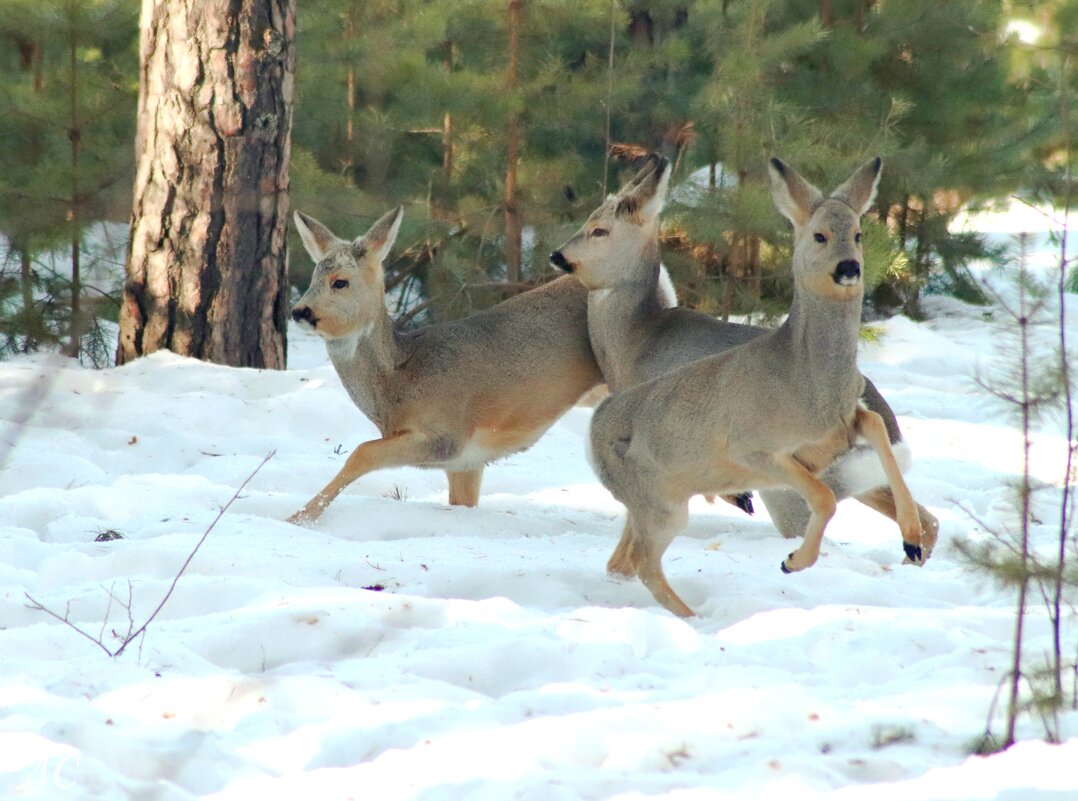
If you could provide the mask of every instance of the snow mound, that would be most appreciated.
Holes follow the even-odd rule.
[[[0,449],[14,443],[0,477],[0,797],[63,799],[466,799],[825,799],[1059,801],[1078,797],[1078,739],[1054,747],[1031,742],[989,759],[967,757],[1004,671],[1013,621],[1012,599],[965,567],[952,542],[985,537],[976,519],[999,526],[1014,513],[1008,483],[1019,469],[1020,437],[972,379],[990,349],[992,324],[979,309],[947,303],[926,324],[898,318],[885,322],[882,345],[863,349],[862,366],[896,408],[915,458],[908,480],[916,497],[942,519],[941,543],[924,569],[904,566],[897,527],[854,501],[841,503],[816,567],[791,577],[780,574],[779,562],[791,549],[765,518],[695,500],[689,529],[666,553],[667,575],[700,618],[682,622],[659,608],[639,582],[610,579],[603,568],[620,532],[623,511],[595,480],[583,456],[590,409],[574,409],[531,450],[488,468],[479,509],[450,508],[443,474],[413,469],[388,470],[361,478],[309,529],[283,522],[337,471],[349,451],[376,431],[348,401],[317,340],[293,328],[288,372],[236,370],[160,354],[100,373],[36,357],[0,363]],[[117,637],[149,615],[218,509],[271,449],[277,452],[218,523],[148,633],[116,660],[27,603],[25,593],[115,647]],[[1037,476],[1058,485],[1065,442],[1051,421],[1036,432],[1034,455]],[[1030,653],[1046,650],[1047,624],[1037,609],[1030,618]],[[38,380],[50,383],[23,429],[14,425]],[[1051,519],[1033,529],[1036,545],[1051,545]]]

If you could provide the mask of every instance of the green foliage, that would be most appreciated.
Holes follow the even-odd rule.
[[[1015,744],[1017,720],[1025,714],[1039,718],[1047,740],[1058,743],[1061,733],[1059,716],[1065,702],[1063,678],[1076,670],[1073,661],[1064,656],[1074,638],[1074,609],[1065,601],[1078,585],[1078,565],[1074,564],[1075,542],[1072,519],[1073,466],[1076,444],[1072,409],[1073,387],[1065,347],[1066,301],[1061,285],[1063,274],[1033,275],[1027,265],[1026,236],[1021,235],[1008,278],[1016,283],[1005,295],[996,296],[1002,334],[998,339],[998,357],[990,372],[978,378],[978,383],[1014,420],[1021,439],[1019,471],[1013,482],[1014,512],[1004,523],[987,524],[969,511],[985,532],[975,541],[957,541],[957,549],[976,570],[1015,592],[1016,611],[1009,670],[1000,685],[1006,688],[1005,736],[998,742],[991,733],[998,697],[992,702],[985,734],[974,746],[975,753],[989,753]],[[1065,459],[1058,485],[1034,479],[1031,447],[1035,425],[1051,413],[1062,411]],[[1024,635],[1031,601],[1038,595],[1043,599],[1053,643],[1044,655],[1031,656]],[[1038,332],[1048,333],[1052,346],[1035,337]]]
[[[4,350],[29,350],[53,344],[76,329],[75,341],[100,330],[92,313],[72,315],[73,306],[82,307],[79,275],[40,268],[39,257],[62,246],[73,257],[83,252],[83,232],[88,225],[104,219],[123,219],[128,213],[133,164],[134,102],[137,89],[136,10],[122,0],[9,0],[0,23],[0,39],[5,45],[0,55],[0,185],[0,234],[7,244],[0,282],[16,283],[19,291],[0,293]],[[106,362],[94,339],[88,359],[95,364]]]
[[[518,118],[517,201],[524,224],[523,277],[537,281],[550,274],[545,257],[634,166],[607,162],[607,142],[660,151],[676,161],[675,185],[710,169],[717,178],[667,210],[667,260],[687,302],[715,313],[782,312],[790,294],[788,224],[772,209],[764,166],[769,155],[782,156],[822,188],[832,188],[870,155],[883,154],[886,163],[877,203],[865,221],[866,281],[876,301],[916,314],[922,292],[948,292],[974,302],[982,299],[965,265],[998,256],[975,237],[950,233],[951,217],[963,204],[1006,196],[1020,187],[1036,198],[1059,201],[1074,189],[1067,177],[1060,98],[1078,116],[1078,56],[1062,64],[1052,53],[1075,46],[1075,0],[1032,2],[901,0],[833,0],[827,20],[816,0],[522,0],[516,86],[509,87],[508,0],[328,0],[299,9],[291,204],[323,220],[342,236],[354,236],[394,204],[406,206],[405,228],[389,274],[410,269],[410,298],[431,301],[426,318],[458,315],[504,294],[467,288],[506,276],[504,209],[511,114]],[[127,218],[137,71],[135,6],[117,0],[8,0],[0,27],[0,138],[0,229],[16,260],[69,244],[91,220]],[[5,308],[30,325],[19,305],[24,281],[8,267]],[[1004,31],[1015,16],[1044,27],[1035,47]],[[310,270],[293,235],[292,281],[304,286]],[[73,169],[69,131],[77,127],[82,157]],[[69,57],[74,36],[77,71],[73,113]],[[75,180],[79,185],[78,215],[72,216]]]

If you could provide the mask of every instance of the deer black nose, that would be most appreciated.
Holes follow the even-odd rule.
[[[572,272],[572,265],[560,251],[555,251],[550,254],[549,261],[555,266],[567,272]]]
[[[850,285],[854,284],[859,280],[861,273],[861,267],[859,262],[855,260],[846,260],[839,262],[833,274],[833,279],[836,284],[843,285]]]
[[[298,306],[293,308],[292,313],[292,319],[296,322],[300,322],[305,320],[309,322],[313,322],[313,314],[309,306],[298,307]]]

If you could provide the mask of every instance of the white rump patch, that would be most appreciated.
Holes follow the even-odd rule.
[[[473,441],[468,441],[456,457],[439,465],[440,468],[456,472],[464,472],[476,470],[504,455],[504,452],[496,452],[481,446]]]
[[[842,488],[850,496],[856,496],[877,488],[888,485],[888,481],[879,458],[870,445],[861,440],[845,455],[832,464],[824,473],[834,476],[836,484]],[[907,444],[903,440],[892,444],[892,449],[901,472],[906,473],[912,463],[912,454]]]

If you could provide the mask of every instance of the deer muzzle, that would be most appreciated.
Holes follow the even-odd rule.
[[[317,320],[309,306],[297,306],[292,309],[292,319],[298,323],[306,323],[313,327],[317,326]]]
[[[568,273],[572,273],[574,269],[574,266],[572,262],[568,260],[560,250],[556,250],[550,254],[549,261],[556,267]]]
[[[832,277],[835,283],[842,286],[851,286],[856,284],[860,281],[861,273],[861,267],[859,262],[855,260],[845,260],[838,263]]]

